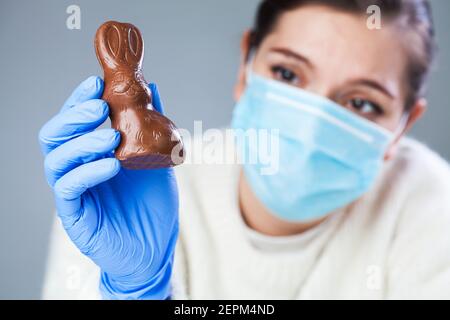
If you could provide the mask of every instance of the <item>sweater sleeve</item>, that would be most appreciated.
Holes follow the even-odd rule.
[[[411,179],[415,180],[412,185],[416,186],[408,195],[394,235],[388,260],[387,287],[386,298],[391,299],[450,299],[450,171],[447,165],[440,165],[439,161],[434,160],[431,164],[431,168],[426,162],[413,167]]]
[[[71,299],[75,300],[80,299],[100,299],[99,287],[99,268],[90,260],[81,253],[71,241],[62,226],[59,219],[55,217],[50,238],[49,250],[47,259],[47,263],[42,290],[42,299],[55,299],[60,300]]]
[[[389,265],[388,288],[387,298],[392,299],[450,299],[450,219],[442,217],[443,213],[439,211],[431,211],[428,218],[421,221],[424,224],[420,225],[416,220],[409,230],[403,234],[398,236],[394,244]]]
[[[100,268],[79,251],[67,235],[58,218],[55,218],[52,228],[50,239],[49,249],[45,274],[42,289],[41,298],[47,300],[96,300],[101,299],[99,288]],[[171,283],[172,288],[171,299],[187,299],[186,288],[186,269],[185,256],[181,241],[179,240],[176,247],[174,267]]]
[[[189,299],[187,292],[188,292],[187,282],[188,278],[186,257],[183,246],[181,236],[180,237],[176,247],[174,259],[174,264],[171,282],[171,299],[176,300],[185,300]]]

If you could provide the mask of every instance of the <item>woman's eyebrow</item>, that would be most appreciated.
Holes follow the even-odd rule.
[[[312,69],[314,69],[314,65],[312,64],[310,60],[301,54],[297,52],[295,52],[289,49],[280,47],[274,47],[276,48],[271,48],[270,51],[274,52],[279,53],[288,57],[290,57],[300,61],[306,64]]]
[[[314,69],[314,66],[310,60],[301,54],[297,52],[291,50],[287,48],[279,47],[275,47],[270,49],[271,52],[275,52],[291,58],[293,58],[306,64],[309,68]],[[361,85],[369,87],[381,92],[392,99],[396,98],[394,94],[391,92],[384,86],[380,83],[374,80],[370,79],[361,79],[350,82],[355,85]]]
[[[380,83],[374,80],[368,79],[360,79],[358,80],[352,81],[351,84],[356,85],[360,85],[367,86],[374,89],[379,91],[386,95],[392,99],[395,99],[395,95],[392,93],[384,86]]]

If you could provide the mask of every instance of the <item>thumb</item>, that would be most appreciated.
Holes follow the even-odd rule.
[[[152,94],[152,104],[154,107],[159,113],[164,114],[164,111],[163,104],[160,97],[158,88],[156,84],[154,83],[150,83],[149,86],[150,89]]]

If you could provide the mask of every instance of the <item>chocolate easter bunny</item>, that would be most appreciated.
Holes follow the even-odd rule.
[[[184,156],[183,144],[179,133],[174,123],[154,109],[152,105],[152,96],[142,72],[142,63],[144,52],[144,44],[139,30],[132,24],[109,21],[101,25],[96,33],[95,40],[96,55],[104,71],[104,90],[102,98],[109,104],[111,125],[121,133],[121,143],[115,151],[116,158],[120,160],[123,167],[130,169],[147,169],[169,167],[182,163]]]

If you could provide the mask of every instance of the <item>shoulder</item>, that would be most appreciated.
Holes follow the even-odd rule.
[[[408,138],[401,142],[397,155],[387,169],[388,180],[383,183],[388,193],[393,193],[393,197],[385,196],[389,202],[389,208],[397,208],[399,215],[397,221],[394,238],[404,249],[413,246],[412,250],[418,252],[420,247],[434,248],[437,243],[450,242],[450,195],[450,169],[448,163],[435,152],[422,143],[412,139]]]
[[[424,144],[410,138],[403,138],[393,159],[388,160],[373,193],[374,199],[377,207],[384,206],[391,214],[398,212],[398,228],[407,231],[416,228],[424,228],[428,225],[440,223],[450,228],[450,168],[448,163],[440,156]]]
[[[450,281],[450,171],[448,163],[435,152],[430,150],[427,146],[412,139],[405,139],[401,144],[396,157],[388,170],[391,177],[395,177],[391,184],[397,187],[397,196],[393,199],[401,199],[402,201],[396,203],[399,213],[391,244],[389,260],[390,271],[389,282],[389,294],[391,298],[448,298]]]
[[[428,233],[430,238],[443,237],[448,238],[450,227],[450,168],[448,163],[440,156],[424,144],[410,138],[405,138],[401,143],[396,157],[387,168],[387,174],[391,181],[386,181],[385,184],[388,191],[390,186],[397,189],[393,192],[396,197],[392,199],[399,199],[400,216],[398,223],[398,232],[424,232],[424,238]]]
[[[422,200],[428,203],[435,201],[448,207],[450,204],[450,166],[441,156],[422,143],[411,138],[404,138],[400,143],[399,148],[395,157],[387,167],[388,175],[400,178],[399,183],[403,184],[410,194],[414,196],[418,201]]]

